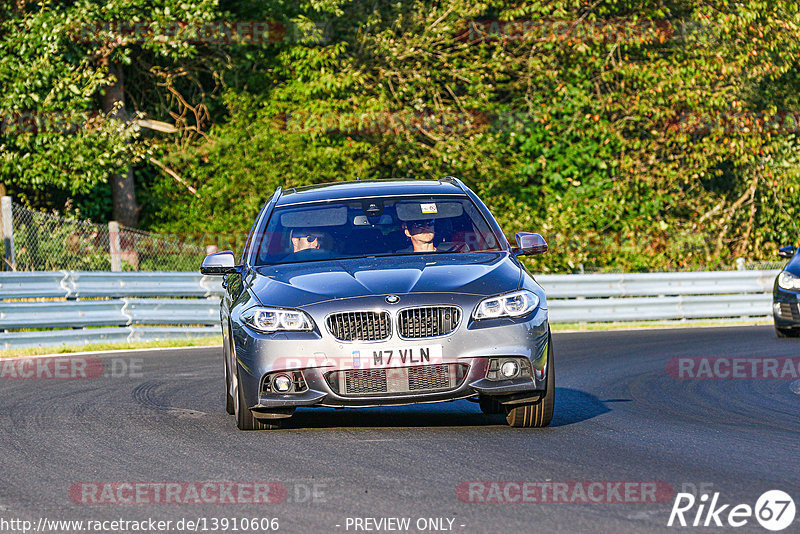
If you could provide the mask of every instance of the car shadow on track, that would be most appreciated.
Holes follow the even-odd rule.
[[[483,415],[477,404],[466,400],[454,402],[366,408],[337,409],[329,408],[306,408],[298,409],[293,417],[283,423],[282,428],[289,429],[300,429],[362,427],[387,428],[410,427],[448,427],[507,426],[504,415]],[[587,420],[610,411],[604,402],[593,395],[579,390],[564,388],[556,388],[556,409],[551,427],[565,426]]]
[[[614,399],[607,401],[602,401],[594,395],[580,390],[568,388],[560,388],[556,387],[556,399],[555,412],[550,427],[556,427],[569,425],[588,420],[611,411],[605,402],[627,402],[629,399]]]
[[[477,404],[466,400],[452,402],[383,407],[338,409],[330,408],[310,408],[298,409],[292,418],[282,424],[282,428],[291,429],[301,428],[360,427],[390,428],[405,427],[446,427],[485,426],[506,424],[503,416],[488,416],[481,413]]]

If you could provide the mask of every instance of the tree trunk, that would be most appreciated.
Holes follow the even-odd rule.
[[[134,227],[138,226],[138,217],[140,209],[137,203],[132,169],[130,165],[124,174],[115,174],[110,177],[110,183],[112,190],[113,218],[123,226]],[[108,57],[103,57],[103,63],[116,80],[110,85],[105,87],[102,99],[103,111],[115,118],[125,121],[131,120],[125,107],[124,88],[124,76],[122,65],[116,62],[110,61]]]

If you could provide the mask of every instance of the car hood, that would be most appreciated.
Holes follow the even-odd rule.
[[[256,298],[264,305],[288,307],[299,307],[333,299],[360,297],[374,295],[441,292],[464,293],[487,296],[518,289],[522,273],[520,266],[505,252],[493,252],[376,257],[264,266],[257,268],[248,285]]]
[[[784,270],[796,275],[800,277],[800,253],[796,253],[786,266],[785,265]]]

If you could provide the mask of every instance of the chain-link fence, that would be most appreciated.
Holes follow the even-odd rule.
[[[783,260],[779,261],[765,261],[745,262],[743,268],[738,270],[769,270],[782,269],[786,264],[788,260]]]
[[[217,250],[213,245],[209,250],[200,242],[196,242],[190,237],[181,239],[176,236],[168,236],[149,233],[134,229],[124,227],[120,227],[119,240],[122,270],[159,271],[198,271],[207,252]]]
[[[109,238],[108,229],[98,225],[76,220],[70,220],[46,213],[32,211],[14,203],[12,209],[13,218],[15,265],[16,270],[28,271],[39,270],[110,270]]]
[[[71,270],[176,271],[197,271],[207,251],[202,242],[188,242],[173,236],[165,236],[114,225],[101,225],[31,210],[14,203],[11,208],[13,227],[13,257],[3,248],[5,268],[21,271]],[[5,238],[4,242],[9,243],[10,239]]]
[[[1,246],[4,270],[38,271],[53,270],[194,271],[198,269],[206,253],[222,249],[242,250],[246,236],[235,234],[210,238],[206,235],[176,236],[154,234],[115,225],[101,225],[31,210],[10,202],[8,198],[3,205],[3,227],[12,226],[13,244],[13,255],[4,247],[11,241],[6,235]],[[733,265],[727,266],[727,270],[769,270],[783,268],[786,260],[749,262],[741,258]],[[620,270],[579,265],[572,274],[620,273]],[[11,206],[12,218],[8,219],[5,206]]]

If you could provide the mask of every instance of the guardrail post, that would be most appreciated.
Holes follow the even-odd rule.
[[[120,234],[120,230],[118,222],[114,221],[110,221],[108,224],[109,234],[109,248],[111,263],[111,272],[121,272],[121,257]]]
[[[7,270],[16,271],[15,261],[14,238],[13,223],[12,204],[12,200],[10,196],[3,196],[0,204],[0,208],[2,221],[2,231],[4,243],[4,253],[3,270]]]

